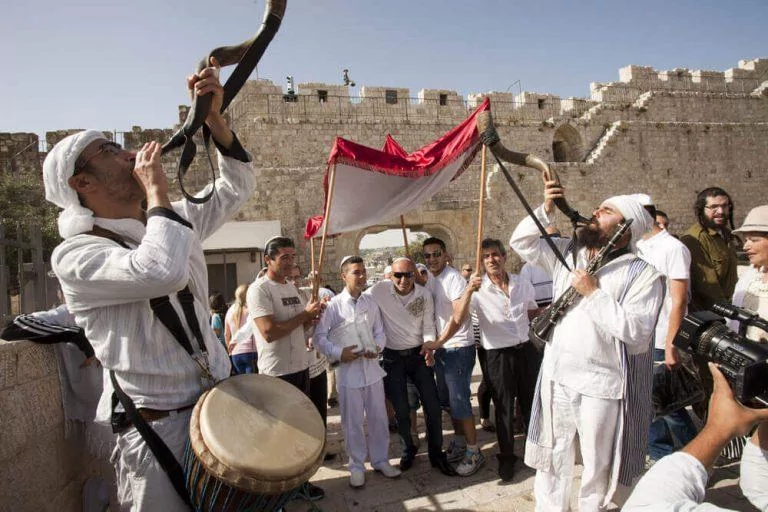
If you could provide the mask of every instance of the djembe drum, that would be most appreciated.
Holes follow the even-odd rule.
[[[245,374],[226,379],[202,395],[194,408],[190,423],[190,439],[186,450],[184,465],[187,486],[195,511],[276,511],[296,495],[299,489],[317,470],[323,459],[325,446],[325,428],[320,416],[311,400],[294,386],[280,379],[257,374]]]

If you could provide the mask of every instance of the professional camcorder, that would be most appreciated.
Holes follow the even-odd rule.
[[[748,310],[728,304],[717,304],[712,307],[712,311],[702,311],[689,314],[683,319],[681,326],[673,342],[675,346],[692,354],[701,356],[718,365],[728,381],[737,400],[743,404],[755,407],[768,407],[768,346],[748,339],[743,334],[749,324],[768,331],[768,321]],[[737,333],[727,328],[724,316],[741,322],[741,333]]]

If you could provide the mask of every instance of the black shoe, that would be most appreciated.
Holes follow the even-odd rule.
[[[457,476],[457,472],[456,472],[454,467],[449,463],[445,452],[441,452],[439,456],[434,457],[430,456],[430,463],[432,467],[440,470],[444,475],[449,476]]]
[[[338,400],[335,398],[329,398],[327,401],[327,405],[332,408],[337,406],[338,404]]]
[[[302,492],[307,500],[312,501],[317,501],[323,499],[325,496],[325,492],[322,488],[311,483],[307,482],[304,487]]]
[[[331,461],[335,459],[337,454],[333,453],[325,453],[324,457],[324,461],[326,462]]]
[[[399,467],[401,471],[406,471],[410,469],[413,465],[415,457],[415,455],[403,455],[400,460]]]

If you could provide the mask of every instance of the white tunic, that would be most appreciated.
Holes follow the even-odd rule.
[[[420,346],[425,342],[436,340],[435,330],[434,311],[432,295],[425,287],[415,285],[413,290],[408,296],[401,296],[395,291],[394,284],[391,280],[381,281],[364,292],[370,295],[379,307],[386,335],[386,347],[390,349],[399,350],[414,348]]]
[[[652,336],[663,295],[662,285],[656,272],[643,272],[620,304],[616,301],[626,282],[626,259],[634,256],[622,256],[604,265],[597,273],[599,288],[588,297],[579,298],[562,318],[555,329],[551,341],[546,348],[541,369],[545,378],[562,384],[583,394],[599,398],[618,399],[623,398],[624,378],[619,351],[613,340],[618,339],[624,344],[629,355],[648,351],[648,343]],[[561,266],[540,235],[532,218],[527,217],[518,225],[509,243],[523,260],[541,267],[553,276],[553,288],[555,301],[571,284],[571,274]],[[577,267],[584,269],[588,264],[586,249],[581,249],[577,256]],[[545,227],[550,221],[541,206],[534,212]],[[569,243],[569,239],[552,239],[563,253]]]
[[[527,341],[529,325],[528,310],[537,308],[534,290],[532,284],[519,276],[508,273],[508,295],[498,288],[486,274],[483,278],[481,288],[473,294],[471,301],[472,312],[477,317],[481,334],[481,345],[487,350],[497,349],[514,346]]]
[[[193,225],[193,230],[179,221],[158,215],[150,216],[145,225],[134,219],[95,219],[95,224],[122,236],[130,249],[125,248],[106,238],[87,235],[77,235],[65,240],[52,253],[52,266],[59,279],[67,305],[93,346],[97,357],[106,370],[114,370],[118,381],[137,406],[165,410],[180,408],[195,403],[202,390],[199,367],[149,308],[149,299],[168,295],[195,349],[197,343],[185,320],[175,293],[188,284],[195,298],[194,307],[208,353],[211,372],[219,380],[230,374],[230,362],[225,350],[209,325],[207,271],[201,241],[211,235],[246,201],[255,187],[255,177],[251,164],[219,155],[221,177],[216,183],[216,192],[208,203],[194,204],[184,200],[173,203],[173,211]],[[104,388],[97,415],[97,421],[108,422],[110,417],[112,387],[108,374],[105,370]]]
[[[367,330],[378,348],[383,349],[386,343],[383,325],[378,307],[370,295],[362,294],[356,301],[346,289],[329,302],[315,330],[313,340],[319,351],[332,360],[340,360],[342,350],[351,343],[358,344],[365,334],[350,336],[341,336],[342,332],[351,332],[343,328],[350,324],[353,330]],[[376,359],[362,357],[349,363],[341,363],[337,371],[338,377],[337,383],[340,387],[361,388],[378,382],[386,374]]]

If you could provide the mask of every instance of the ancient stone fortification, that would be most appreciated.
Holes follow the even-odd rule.
[[[299,84],[295,95],[286,96],[281,88],[268,81],[250,81],[232,105],[229,115],[242,142],[253,155],[259,176],[259,188],[235,220],[280,220],[284,234],[299,240],[308,217],[323,212],[321,182],[328,154],[336,135],[380,148],[388,132],[409,152],[435,139],[462,120],[486,95],[491,98],[495,121],[505,145],[519,151],[530,152],[554,163],[563,178],[572,205],[587,213],[603,198],[618,193],[647,192],[673,219],[673,231],[681,232],[693,221],[692,202],[697,191],[712,185],[724,186],[735,198],[737,223],[749,208],[767,202],[768,122],[768,59],[744,61],[726,72],[677,70],[659,72],[648,67],[628,66],[620,70],[618,83],[592,84],[590,98],[567,98],[524,92],[518,95],[503,93],[475,94],[465,100],[450,90],[421,90],[414,99],[406,88],[362,87],[359,97],[350,97],[347,87],[317,83]],[[13,486],[14,503],[40,503],[27,509],[45,509],[43,504],[60,503],[56,510],[75,510],[76,491],[93,464],[61,439],[60,399],[50,356],[33,347],[4,349],[0,370],[0,432],[14,434],[12,439],[4,437],[0,459],[0,481],[31,485],[23,492]],[[480,158],[459,178],[420,209],[404,216],[411,227],[445,238],[457,262],[473,260]],[[499,173],[491,174],[485,234],[506,240],[524,212]],[[5,172],[39,172],[42,155],[38,153],[34,134],[0,134],[0,171]],[[332,280],[340,255],[355,253],[364,233],[399,227],[399,219],[383,219],[380,225],[333,239],[328,249],[324,274]],[[512,171],[531,203],[538,204],[541,193],[540,177],[533,171],[515,167]],[[148,139],[166,139],[171,130],[144,130],[137,128],[113,135],[131,148]],[[45,141],[49,146],[72,130],[49,132]],[[206,170],[198,165],[190,179],[204,183]],[[300,255],[300,264],[308,268],[308,247]],[[174,162],[169,158],[167,170],[174,175]],[[563,219],[557,219],[561,229],[567,229]],[[1,499],[0,510],[9,504]]]

